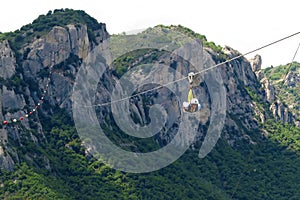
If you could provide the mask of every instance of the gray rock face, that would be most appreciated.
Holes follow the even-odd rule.
[[[3,40],[5,41],[0,42],[0,77],[4,78],[5,79],[12,77],[15,73],[16,65],[16,61],[15,54],[11,48],[7,40]]]
[[[12,171],[15,163],[14,162],[12,158],[9,154],[5,153],[2,146],[0,144],[0,164],[1,168],[8,169],[6,170]]]
[[[68,25],[67,29],[62,27],[55,26],[45,37],[38,39],[24,49],[30,49],[26,60],[24,60],[23,65],[25,78],[29,78],[36,79],[42,69],[49,69],[49,67],[59,65],[63,66],[63,70],[53,70],[53,73],[51,77],[51,83],[49,86],[49,90],[51,98],[51,103],[60,105],[62,107],[68,107],[70,110],[70,99],[68,98],[70,95],[74,77],[76,76],[76,66],[68,65],[64,65],[64,62],[69,58],[78,60],[86,58],[93,46],[89,39],[86,25]],[[98,36],[96,39],[100,41],[109,36],[104,27],[103,29],[97,31]],[[40,83],[40,87],[43,87],[47,81],[46,80],[47,76],[46,77],[38,78]]]
[[[275,89],[273,85],[272,85],[268,79],[264,78],[260,81],[262,85],[262,86],[264,89],[266,93],[266,97],[268,102],[271,103],[275,100]]]
[[[257,121],[253,117],[255,113],[254,105],[249,95],[245,92],[244,88],[247,87],[253,92],[259,95],[260,93],[258,89],[256,76],[252,69],[251,64],[246,58],[242,57],[229,63],[225,66],[220,68],[225,87],[227,88],[227,113],[231,113],[226,120],[232,122],[231,128],[228,127],[228,131],[232,129],[238,130],[243,133],[244,132],[238,124],[234,124],[236,120],[240,120],[244,128],[249,130],[258,128]],[[233,49],[228,47],[223,49],[230,59],[240,55],[240,53]]]
[[[289,110],[283,103],[278,100],[271,104],[270,110],[274,113],[273,114],[276,119],[276,120],[280,121],[284,123],[293,123],[293,117]]]
[[[65,61],[72,54],[77,56],[82,59],[82,58],[86,57],[91,47],[89,40],[86,26],[79,26],[69,25],[68,29],[61,27],[57,26],[52,29],[45,37],[35,40],[33,43],[23,48],[28,49],[28,53],[27,58],[23,63],[24,73],[25,77],[34,78],[43,68],[48,67],[52,65],[56,65]]]
[[[71,51],[80,58],[85,58],[88,54],[90,50],[90,44],[87,31],[87,27],[85,26],[81,26],[77,27],[73,25],[67,25],[68,29],[70,41]]]
[[[252,59],[250,59],[252,70],[255,74],[262,87],[265,92],[266,101],[270,104],[270,110],[275,118],[275,119],[284,123],[292,123],[298,126],[299,122],[296,121],[293,116],[288,107],[278,100],[276,100],[277,98],[275,92],[275,88],[270,81],[266,78],[264,76],[261,70],[261,65],[262,61],[261,56],[257,55]],[[295,81],[297,81],[298,76],[293,74],[291,71],[287,76],[285,82],[287,86],[291,87],[295,85]],[[264,122],[265,118],[262,113],[258,113],[258,114],[262,120],[260,121]]]
[[[249,60],[251,65],[252,71],[255,73],[258,80],[259,81],[261,81],[264,77],[264,76],[261,70],[262,59],[260,55],[255,55],[255,57]]]
[[[18,51],[23,57],[19,66],[23,68],[23,72],[18,74],[21,80],[28,83],[32,88],[25,85],[19,87],[10,85],[3,85],[0,91],[1,97],[0,120],[19,119],[20,116],[25,116],[25,111],[35,108],[41,97],[41,93],[47,87],[47,100],[52,105],[57,105],[62,108],[65,108],[71,112],[71,95],[75,77],[81,60],[85,59],[96,44],[91,42],[86,25],[68,25],[67,28],[56,26],[46,35],[36,39],[31,43],[26,44]],[[23,134],[22,129],[31,129],[30,125],[27,120],[22,121],[22,126],[16,124],[12,127],[9,126],[1,131],[0,146],[0,168],[12,170],[15,162],[12,157],[17,158],[18,156],[14,150],[8,148],[5,141],[10,139],[15,140],[21,147],[25,140],[31,140],[37,144],[45,138],[41,124],[37,118],[34,123],[38,136],[34,135],[26,136]],[[0,78],[7,79],[11,77],[16,73],[16,61],[15,54],[10,47],[7,41],[0,42]],[[102,24],[102,28],[95,30],[95,41],[101,43],[110,36],[106,31],[105,24]],[[38,155],[33,155],[28,154],[24,157],[32,162]],[[45,157],[40,159],[45,161],[45,167],[48,169],[52,168]],[[52,72],[48,84],[48,79],[50,68]],[[44,112],[41,106],[40,111]]]
[[[289,88],[291,88],[295,90],[296,91],[299,86],[300,80],[300,69],[296,70],[298,71],[290,71],[286,76],[284,80],[284,85],[285,85]],[[295,116],[293,115],[291,120],[293,120],[293,123],[298,127],[300,127],[300,121],[298,121],[297,117],[294,117],[298,115],[297,113],[295,114],[294,112]],[[289,105],[285,110],[290,111],[288,110],[292,108],[296,105]]]
[[[1,100],[2,104],[0,111],[1,119],[24,114],[22,110],[26,105],[33,108],[39,100],[41,91],[45,88],[50,76],[50,81],[47,87],[47,101],[52,106],[58,106],[72,113],[71,98],[76,76],[83,60],[88,57],[96,46],[95,42],[100,43],[107,63],[103,77],[99,77],[100,73],[90,74],[89,80],[83,80],[92,82],[100,80],[97,86],[97,90],[93,95],[94,104],[112,101],[110,95],[118,79],[109,70],[113,70],[112,59],[109,55],[109,36],[104,25],[98,30],[94,31],[96,38],[91,41],[86,25],[68,25],[67,28],[56,26],[47,34],[22,47],[20,53],[26,56],[20,62],[23,71],[20,75],[21,79],[35,86],[34,89],[24,85],[23,91],[11,89],[4,85],[1,92],[2,96]],[[255,93],[261,96],[264,101],[273,102],[275,98],[274,89],[269,82],[260,77],[261,63],[261,56],[257,56],[250,61],[243,57],[226,64],[214,70],[206,72],[198,76],[193,89],[202,106],[201,112],[195,114],[196,120],[192,123],[197,123],[197,134],[196,139],[188,134],[181,137],[179,146],[202,139],[204,133],[199,130],[207,126],[214,119],[221,118],[221,115],[226,116],[225,121],[224,136],[230,144],[234,145],[234,141],[244,138],[250,138],[251,144],[255,143],[247,134],[247,130],[258,128],[258,123],[253,116],[258,114],[262,121],[266,118],[263,112],[256,113],[254,102],[247,93],[245,87],[249,88]],[[155,91],[145,98],[141,96],[131,99],[131,112],[141,126],[149,123],[148,106],[155,104],[162,105],[169,116],[164,128],[158,133],[157,140],[160,144],[169,143],[175,134],[182,115],[181,106],[178,102],[186,100],[189,85],[187,81],[180,86],[172,86],[172,90],[161,89],[157,95]],[[169,52],[160,55],[158,64],[164,65],[169,68],[160,67],[158,71],[148,74],[147,78],[156,83],[162,80],[169,82],[179,79],[179,74],[187,75],[191,71],[195,71],[195,67],[192,62],[200,63],[199,53],[203,58],[204,62],[197,71],[216,65],[219,61],[214,59],[219,56],[212,49],[206,49],[202,52],[192,51],[195,44],[191,43],[189,48],[180,48],[173,54]],[[16,64],[15,57],[7,42],[1,42],[0,47],[0,76],[6,79],[16,74]],[[8,136],[22,146],[24,138],[22,131],[24,127],[30,130],[30,125],[22,122],[24,126],[16,125],[12,128],[8,128],[6,132],[1,133],[3,140],[7,140]],[[0,167],[11,169],[16,161],[10,159],[17,153],[7,147],[4,141],[0,147]],[[290,122],[291,119],[283,105],[277,102],[271,108],[279,120]],[[32,135],[27,138],[37,144],[44,136],[42,127],[37,115],[35,123],[38,136]],[[222,52],[231,58],[241,54],[230,47],[225,47]],[[104,120],[111,112],[107,105],[98,115],[99,120]],[[135,65],[139,65],[151,56],[140,56]],[[259,90],[259,83],[259,79],[266,90],[266,98]],[[224,113],[214,112],[213,106],[224,107]],[[146,78],[138,74],[131,74],[137,81],[141,78]],[[48,169],[52,168],[45,157],[44,166]],[[183,98],[179,100],[172,92],[177,91]],[[51,117],[51,113],[40,108],[41,112]],[[35,158],[31,155],[25,155],[29,161]],[[80,117],[85,118],[90,117],[88,113]],[[170,72],[170,68],[179,73]],[[91,88],[83,88],[88,92]],[[235,136],[231,131],[238,132]],[[191,62],[184,62],[183,58]],[[220,97],[225,93],[224,99]],[[153,98],[149,96],[159,95]],[[49,76],[50,67],[52,72]],[[217,123],[214,127],[219,128]],[[87,72],[83,69],[83,73]],[[221,85],[221,89],[217,89]]]
[[[292,71],[287,74],[285,78],[284,83],[287,87],[295,87],[298,82],[299,84],[300,80],[300,69],[299,72],[292,72]]]
[[[260,55],[255,55],[255,56],[254,58],[249,60],[251,65],[252,70],[253,72],[257,72],[261,70],[262,59]]]
[[[19,110],[23,108],[26,104],[23,95],[19,95],[17,94],[12,90],[8,90],[6,86],[3,86],[2,95],[1,94],[2,100],[2,107],[7,110]]]

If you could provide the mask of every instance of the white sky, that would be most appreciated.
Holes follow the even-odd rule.
[[[227,45],[243,53],[250,51],[280,38],[300,31],[300,4],[298,0],[275,0],[271,1],[265,0],[190,0],[183,1],[175,0],[170,1],[156,0],[107,0],[103,1],[99,0],[42,0],[44,1],[32,0],[21,1],[17,0],[1,1],[0,14],[0,31],[3,32],[13,31],[31,22],[41,14],[45,14],[50,10],[65,8],[79,9],[83,10],[100,22],[106,23],[107,29],[110,34],[124,32],[151,27],[160,24],[169,25],[173,24],[176,25],[180,24],[189,28],[196,32],[206,35],[207,39],[216,43],[222,46]],[[290,63],[300,41],[300,34],[292,38],[258,52],[262,57],[264,67],[275,65]],[[300,51],[296,57],[296,61],[300,62]],[[253,57],[256,53],[247,57],[249,58]]]

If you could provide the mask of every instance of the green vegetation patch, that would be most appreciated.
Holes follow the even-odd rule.
[[[77,25],[82,24],[87,25],[89,37],[89,39],[93,41],[95,37],[93,31],[101,28],[102,24],[97,22],[97,20],[93,18],[81,10],[63,9],[57,9],[53,11],[49,11],[46,15],[41,15],[30,24],[21,27],[20,29],[13,32],[1,33],[0,36],[0,41],[4,40],[8,40],[14,50],[19,50],[25,43],[29,43],[35,38],[39,38],[44,35],[48,33],[54,26],[59,26],[66,27],[66,25],[71,24]]]

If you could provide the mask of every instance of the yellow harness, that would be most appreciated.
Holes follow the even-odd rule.
[[[189,89],[188,96],[188,102],[190,103],[193,98],[194,98],[193,95],[192,89]]]

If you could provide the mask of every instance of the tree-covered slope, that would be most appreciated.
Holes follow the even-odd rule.
[[[24,158],[20,157],[20,162],[13,172],[1,171],[1,198],[12,199],[24,198],[43,199],[150,199],[298,199],[300,195],[298,187],[300,161],[299,156],[294,149],[289,149],[275,140],[273,141],[257,135],[255,131],[249,134],[256,137],[257,144],[249,145],[247,138],[241,141],[234,147],[230,146],[224,138],[219,140],[213,151],[203,159],[198,158],[198,144],[194,150],[190,149],[178,160],[169,166],[160,170],[149,173],[139,174],[130,174],[116,171],[98,161],[86,158],[72,124],[67,121],[71,120],[62,112],[56,111],[57,113],[50,122],[45,122],[48,143],[42,143],[40,147],[29,141],[24,147],[16,147],[20,151],[46,155],[52,170],[39,166],[39,161],[29,162]],[[288,129],[283,129],[288,133]]]

